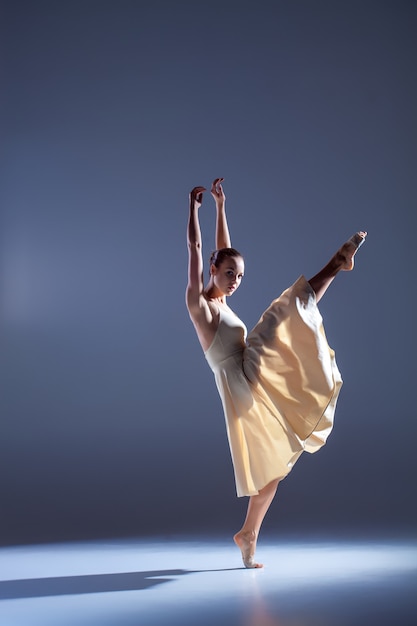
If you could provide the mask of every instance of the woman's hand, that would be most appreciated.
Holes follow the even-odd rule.
[[[203,194],[206,190],[207,189],[201,186],[196,186],[198,187],[194,187],[190,193],[190,208],[193,209],[197,209],[201,206],[203,198]]]
[[[221,184],[223,182],[224,178],[217,178],[213,181],[212,185],[211,190],[210,190],[213,197],[215,199],[216,205],[223,204],[224,204],[226,198]]]

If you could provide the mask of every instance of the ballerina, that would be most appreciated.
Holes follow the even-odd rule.
[[[186,302],[189,314],[208,363],[213,371],[223,407],[238,496],[250,496],[244,526],[233,536],[246,568],[259,568],[264,566],[255,560],[257,542],[262,523],[276,493],[279,482],[288,474],[303,451],[314,453],[324,445],[332,429],[335,408],[342,381],[335,359],[334,351],[328,345],[317,304],[339,272],[353,270],[355,254],[368,234],[364,231],[357,232],[336,252],[324,268],[308,281],[302,276],[270,305],[249,335],[245,326],[227,304],[227,300],[239,287],[243,279],[245,264],[242,254],[232,247],[225,209],[225,196],[222,185],[223,177],[213,180],[211,191],[216,207],[216,250],[210,258],[210,278],[205,286],[203,276],[202,240],[198,214],[206,188],[196,186],[190,193],[190,209],[187,233],[189,256]]]

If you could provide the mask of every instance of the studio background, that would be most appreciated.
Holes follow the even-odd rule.
[[[315,456],[304,454],[281,487],[265,522],[265,530],[280,533],[321,534],[347,532],[410,534],[416,529],[415,268],[417,134],[416,42],[417,4],[410,1],[283,1],[92,0],[67,2],[6,0],[1,9],[1,190],[0,273],[1,303],[0,538],[1,544],[87,538],[208,531],[232,534],[239,526],[247,501],[236,497],[222,411],[212,375],[199,346],[183,300],[187,277],[186,227],[189,189],[223,175],[232,243],[246,256],[244,284],[229,303],[251,329],[269,302],[301,275],[312,276],[347,238],[361,228],[370,232],[352,273],[340,274],[319,306],[344,382],[329,443]],[[214,247],[214,202],[207,193],[201,211],[205,259]]]

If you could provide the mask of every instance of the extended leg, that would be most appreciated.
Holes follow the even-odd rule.
[[[367,233],[364,231],[360,231],[351,237],[336,253],[322,270],[308,281],[315,292],[316,296],[317,302],[320,300],[339,271],[343,270],[346,271],[352,270],[354,266],[354,256],[359,247],[365,240]]]
[[[259,568],[264,566],[255,562],[254,558],[257,540],[263,520],[273,500],[278,486],[279,480],[274,480],[261,490],[258,495],[250,497],[245,521],[243,527],[234,537],[234,541],[241,551],[244,565],[248,568]]]

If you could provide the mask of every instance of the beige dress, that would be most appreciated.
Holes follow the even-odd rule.
[[[247,335],[245,324],[230,310],[220,309],[219,325],[213,341],[205,355],[214,375],[223,406],[238,496],[253,496],[274,479],[281,479],[287,475],[303,451],[314,452],[324,445],[332,429],[335,406],[342,382],[333,351],[328,345],[314,292],[304,277],[300,278],[269,306],[254,329]]]

